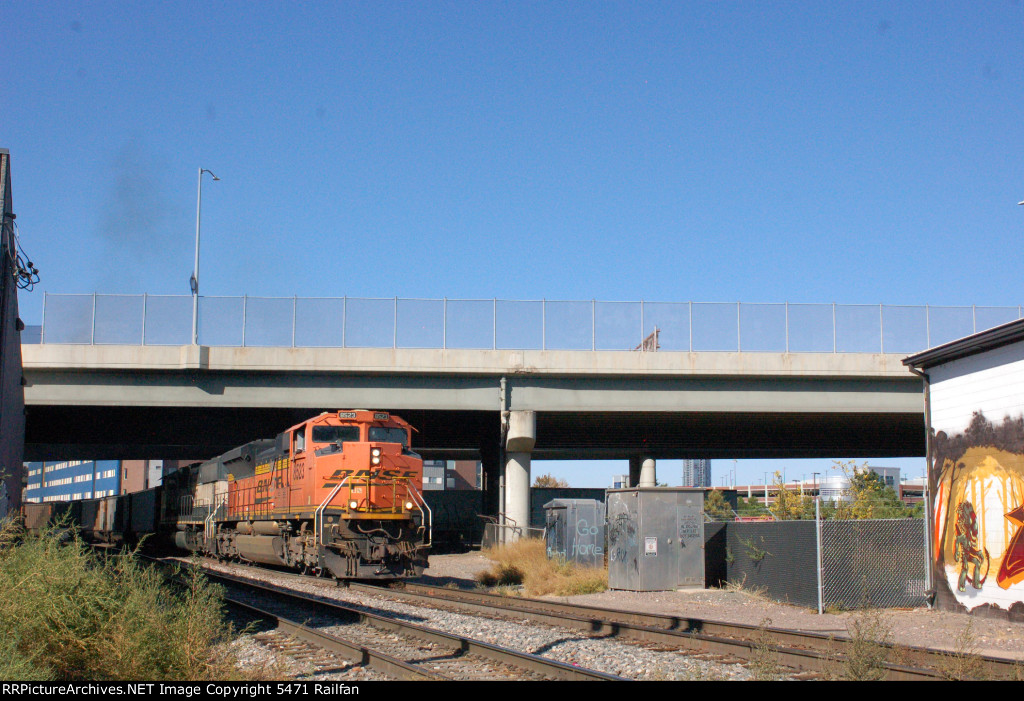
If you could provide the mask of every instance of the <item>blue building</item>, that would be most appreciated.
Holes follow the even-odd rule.
[[[98,498],[120,493],[123,474],[121,460],[99,460],[97,461],[51,461],[26,463],[27,484],[24,494],[24,501],[35,503]]]

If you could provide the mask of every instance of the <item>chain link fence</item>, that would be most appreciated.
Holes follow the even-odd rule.
[[[888,608],[910,608],[922,606],[926,603],[928,584],[925,519],[873,519],[869,520],[820,520],[821,607],[843,609],[875,607]]]
[[[832,502],[806,497],[802,503],[789,503],[789,513],[784,515],[778,502],[760,506],[747,502],[737,508],[705,513],[711,527],[706,527],[706,571],[713,574],[711,584],[739,586],[785,602],[817,609],[910,608],[925,606],[931,589],[928,552],[927,519],[917,516],[922,507],[895,503],[888,499],[863,499]]]
[[[198,297],[197,342],[209,346],[420,348],[546,350],[624,350],[852,353],[912,353],[1020,318],[1022,307],[955,307],[823,304],[465,299],[205,297]],[[192,343],[192,296],[164,295],[48,294],[44,294],[41,329],[28,329],[23,341],[59,344],[182,345]]]

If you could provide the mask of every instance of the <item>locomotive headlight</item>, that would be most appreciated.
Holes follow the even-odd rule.
[[[349,503],[349,508],[355,510],[358,506],[358,502],[355,500],[351,500]]]
[[[375,457],[379,457],[381,454],[381,450],[379,447],[375,447],[371,449],[371,455]]]
[[[410,510],[411,511],[413,509],[414,505],[411,501],[406,501],[404,505],[406,510]]]

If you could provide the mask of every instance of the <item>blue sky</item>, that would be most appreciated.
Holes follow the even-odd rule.
[[[31,3],[2,0],[0,146],[11,150],[13,194],[22,245],[41,271],[42,284],[20,299],[26,321],[38,324],[44,292],[187,293],[194,241],[197,168],[210,168],[223,180],[204,184],[201,286],[205,295],[339,296],[998,305],[1021,304],[1019,255],[1024,195],[1024,7],[1019,3],[888,2],[448,3]]]

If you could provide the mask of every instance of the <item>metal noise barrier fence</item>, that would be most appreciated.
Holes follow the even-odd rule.
[[[698,302],[408,299],[400,298],[274,298],[268,297],[198,297],[198,343],[209,346],[561,350],[650,350],[700,352],[912,353],[1020,318],[1021,307],[866,305],[770,303],[710,303]],[[192,297],[157,295],[44,294],[41,330],[22,341],[55,344],[186,345],[192,343]]]
[[[925,605],[929,586],[926,547],[926,520],[918,518],[845,520],[804,520],[725,523],[725,580],[782,601],[819,610],[874,607],[887,608],[910,608]],[[708,529],[718,537],[721,529]]]

